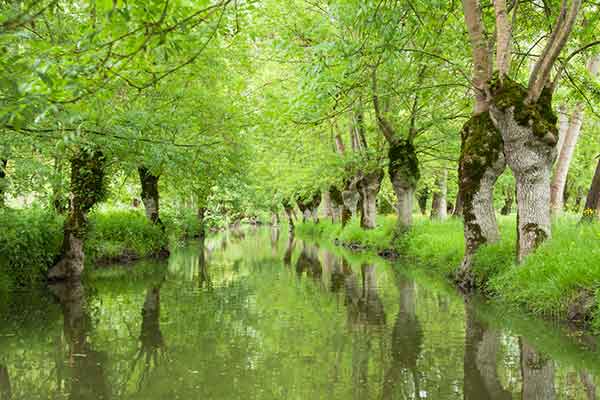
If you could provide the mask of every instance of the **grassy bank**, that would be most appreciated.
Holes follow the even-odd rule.
[[[31,286],[43,280],[47,271],[53,264],[60,252],[62,246],[64,217],[42,208],[32,208],[23,210],[5,209],[0,210],[0,283],[0,292],[5,292],[18,287]],[[178,220],[166,219],[167,233],[163,232],[159,227],[151,224],[141,210],[102,209],[92,212],[89,217],[89,229],[85,245],[86,261],[88,267],[101,263],[123,261],[154,256],[168,245],[170,236],[173,243],[177,237],[193,235],[197,228],[192,223],[180,224]]]
[[[564,216],[553,223],[553,238],[545,243],[521,265],[515,266],[516,223],[514,216],[498,218],[502,237],[501,242],[483,247],[476,256],[474,268],[478,284],[482,292],[493,299],[516,308],[524,308],[530,312],[548,317],[563,319],[580,316],[575,314],[584,312],[587,318],[591,318],[594,328],[600,329],[600,225],[578,225],[576,217]],[[395,216],[379,217],[376,229],[368,231],[361,229],[357,221],[353,221],[342,229],[341,225],[323,221],[318,224],[306,223],[297,225],[296,232],[301,237],[326,239],[361,250],[383,253],[392,251],[405,257],[413,258],[416,264],[434,274],[450,278],[461,261],[464,251],[462,223],[459,219],[450,219],[441,223],[422,218],[417,218],[413,229],[405,235],[395,235]]]

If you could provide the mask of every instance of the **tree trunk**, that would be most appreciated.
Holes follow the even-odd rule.
[[[463,208],[464,210],[462,191],[460,187],[460,182],[459,185],[459,189],[457,193],[456,202],[453,212],[453,217],[459,217],[463,216]]]
[[[471,290],[475,284],[471,269],[474,256],[481,245],[498,241],[500,237],[493,202],[494,186],[498,178],[505,169],[505,162],[502,147],[502,138],[493,123],[488,112],[475,115],[465,124],[461,133],[462,140],[459,167],[459,183],[463,206],[465,251],[463,259],[456,278],[457,282],[464,290]]]
[[[556,126],[557,118],[553,113],[551,105],[552,97],[549,89],[545,89],[537,103],[526,105],[527,89],[505,77],[502,83],[498,83],[493,87],[491,112],[504,141],[504,152],[507,164],[511,169],[516,181],[518,223],[517,230],[518,240],[517,259],[519,263],[543,242],[551,236],[550,202],[550,179],[552,166],[556,156],[557,130]]]
[[[279,226],[280,223],[279,214],[277,211],[272,211],[272,216],[271,225],[275,227]]]
[[[84,269],[84,242],[87,230],[87,214],[92,207],[103,198],[105,189],[104,184],[104,171],[105,159],[103,154],[99,151],[87,151],[79,150],[71,160],[71,199],[68,216],[64,224],[64,236],[60,260],[48,271],[48,280],[58,280],[79,279]]]
[[[501,215],[507,216],[508,215],[512,212],[512,208],[514,200],[514,196],[512,188],[507,189],[505,192],[504,204],[501,210]]]
[[[562,212],[564,205],[563,201],[564,197],[564,192],[569,168],[580,133],[583,121],[583,105],[579,104],[573,113],[560,151],[556,168],[551,185],[551,210],[554,214]]]
[[[418,160],[414,147],[410,141],[404,141],[400,140],[390,146],[388,154],[390,179],[397,201],[396,209],[398,217],[397,222],[398,231],[403,231],[412,226],[412,216],[414,196],[416,188],[420,175]]]
[[[600,159],[599,159],[591,185],[587,196],[586,203],[584,209],[582,218],[582,222],[590,222],[597,218],[599,213],[600,203]]]
[[[306,223],[310,218],[312,214],[310,207],[310,201],[305,201],[301,199],[297,199],[296,202],[300,211],[302,215],[302,219],[303,223]]]
[[[4,207],[5,205],[5,195],[7,183],[6,182],[6,170],[8,162],[8,160],[6,159],[0,159],[0,208]]]
[[[310,212],[314,223],[318,225],[319,221],[318,212],[321,201],[321,192],[319,191],[312,196],[310,204]]]
[[[376,226],[376,217],[377,213],[376,200],[381,187],[381,183],[384,175],[382,170],[379,169],[364,175],[362,179],[358,182],[358,187],[361,199],[362,210],[361,215],[361,227],[365,229],[374,229]]]
[[[12,400],[12,394],[10,380],[7,367],[4,365],[0,365],[0,400]]]
[[[163,230],[164,226],[159,215],[159,193],[158,186],[159,176],[153,174],[149,169],[144,166],[140,166],[138,169],[141,187],[142,188],[141,197],[144,204],[147,217],[152,224],[158,224]]]
[[[285,212],[288,220],[288,228],[291,233],[294,229],[293,207],[293,206],[288,200],[283,200],[282,203]]]
[[[341,221],[341,213],[343,212],[344,204],[342,194],[336,186],[331,186],[329,190],[329,197],[331,202],[332,214],[331,218],[333,223],[337,221]]]
[[[345,226],[352,216],[356,216],[360,196],[357,187],[357,177],[346,179],[344,190],[342,192],[342,197],[344,205],[342,212],[342,226]]]
[[[427,216],[427,203],[430,195],[430,191],[428,187],[424,187],[418,194],[417,197],[419,208],[423,216]]]
[[[431,215],[431,219],[435,219],[444,220],[447,218],[447,170],[444,168],[436,179],[436,189],[433,196]]]
[[[322,200],[324,207],[324,215],[329,218],[333,221],[334,219],[334,213],[331,199],[330,198],[330,193],[327,189],[322,195]]]
[[[199,232],[198,234],[200,238],[204,238],[206,234],[205,223],[206,211],[207,211],[206,207],[198,207],[197,214],[197,216],[199,224]]]
[[[464,400],[508,400],[512,399],[511,393],[503,388],[501,384],[497,369],[497,355],[500,344],[500,338],[497,332],[491,330],[483,323],[476,319],[474,307],[469,300],[465,300],[465,313],[466,323],[464,364]],[[529,399],[524,396],[523,399]]]
[[[293,253],[295,243],[294,240],[294,235],[293,230],[290,230],[288,237],[286,248],[284,255],[283,260],[284,265],[289,266],[291,266],[292,255]]]
[[[553,361],[540,354],[522,338],[520,339],[521,353],[522,389],[522,398],[529,400],[552,400],[556,399],[556,395],[554,381],[554,365]]]

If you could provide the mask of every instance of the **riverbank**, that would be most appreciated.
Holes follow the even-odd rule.
[[[93,211],[89,216],[89,224],[85,247],[87,267],[110,264],[116,262],[125,263],[145,258],[159,258],[165,255],[165,249],[178,245],[186,240],[197,236],[200,230],[200,224],[192,214],[171,215],[166,212],[162,217],[165,226],[164,230],[148,221],[142,210],[107,208]],[[31,286],[44,281],[47,272],[59,255],[62,245],[64,216],[57,214],[50,210],[41,208],[22,209],[0,209],[0,224],[2,228],[0,236],[0,291],[5,293],[15,288]]]
[[[480,293],[513,308],[523,308],[534,314],[554,319],[571,321],[586,325],[596,330],[600,329],[600,224],[578,225],[576,216],[564,216],[554,221],[552,238],[545,243],[521,265],[515,266],[516,221],[514,216],[498,218],[502,239],[496,244],[484,246],[476,256],[473,268]],[[430,273],[451,279],[464,254],[464,245],[462,221],[458,219],[449,219],[443,222],[417,217],[413,229],[405,235],[397,235],[395,231],[396,218],[392,216],[383,216],[378,218],[377,228],[370,231],[364,231],[354,219],[343,230],[341,226],[325,220],[318,223],[302,223],[295,226],[298,237],[328,240],[357,251],[373,252],[383,256],[397,255],[410,259]]]

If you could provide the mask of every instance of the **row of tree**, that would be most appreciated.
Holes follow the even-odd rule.
[[[322,201],[329,213],[344,221],[356,213],[366,229],[375,227],[377,209],[397,209],[399,231],[410,229],[416,200],[422,211],[431,197],[432,213],[443,219],[449,210],[464,217],[466,252],[457,279],[470,287],[472,254],[483,244],[499,239],[495,210],[501,206],[506,214],[516,198],[519,221],[518,257],[520,261],[551,235],[550,210],[558,213],[571,198],[579,208],[592,181],[599,131],[593,103],[598,98],[597,4],[582,0],[528,2],[521,0],[465,0],[461,3],[439,1],[345,0],[327,1],[227,0],[215,1],[153,0],[145,2],[90,0],[30,0],[2,3],[0,18],[0,94],[0,198],[11,204],[35,199],[67,214],[63,257],[51,274],[57,278],[81,274],[87,213],[101,200],[130,202],[132,193],[141,197],[151,222],[161,224],[160,205],[194,207],[200,218],[217,214],[233,220],[283,208],[291,216],[295,202],[309,218]],[[585,207],[586,217],[593,218],[599,204],[600,168],[598,164]]]

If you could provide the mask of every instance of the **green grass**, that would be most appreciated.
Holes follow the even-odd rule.
[[[2,300],[2,294],[19,287],[33,286],[43,281],[48,270],[55,261],[62,247],[64,217],[57,215],[51,210],[39,208],[21,210],[9,209],[0,209],[0,282],[0,300]],[[154,254],[168,244],[167,235],[148,221],[142,211],[127,211],[112,209],[92,212],[89,217],[89,228],[85,245],[86,259],[88,267],[101,258],[116,258],[125,252],[133,253],[140,257],[146,257]]]
[[[85,245],[85,252],[90,265],[101,258],[115,258],[126,252],[135,254],[139,257],[147,257],[157,253],[168,244],[167,235],[163,233],[159,226],[151,224],[147,219],[143,212],[135,210],[109,210],[101,212],[95,212],[90,215],[89,233]]]
[[[39,207],[25,210],[0,209],[0,291],[6,291],[19,286],[30,286],[39,282],[41,277],[59,253],[63,237],[62,227],[63,218]]]
[[[535,314],[564,319],[571,304],[584,292],[596,297],[596,305],[600,304],[600,224],[578,225],[578,218],[566,216],[555,220],[553,224],[553,237],[546,242],[520,265],[515,265],[516,227],[515,216],[498,218],[502,239],[497,243],[482,247],[476,255],[473,268],[480,291],[501,303],[517,309],[524,309]],[[352,220],[343,230],[340,225],[329,222],[299,224],[296,231],[299,235],[339,241],[343,244],[356,244],[362,249],[379,252],[386,249],[395,251],[404,257],[413,260],[418,266],[432,274],[450,278],[461,261],[464,253],[464,244],[462,220],[452,218],[442,222],[416,217],[414,227],[405,235],[394,235],[395,217],[378,217],[378,227],[370,231],[362,230],[357,221]],[[595,328],[600,328],[600,309],[596,306],[593,312]]]

